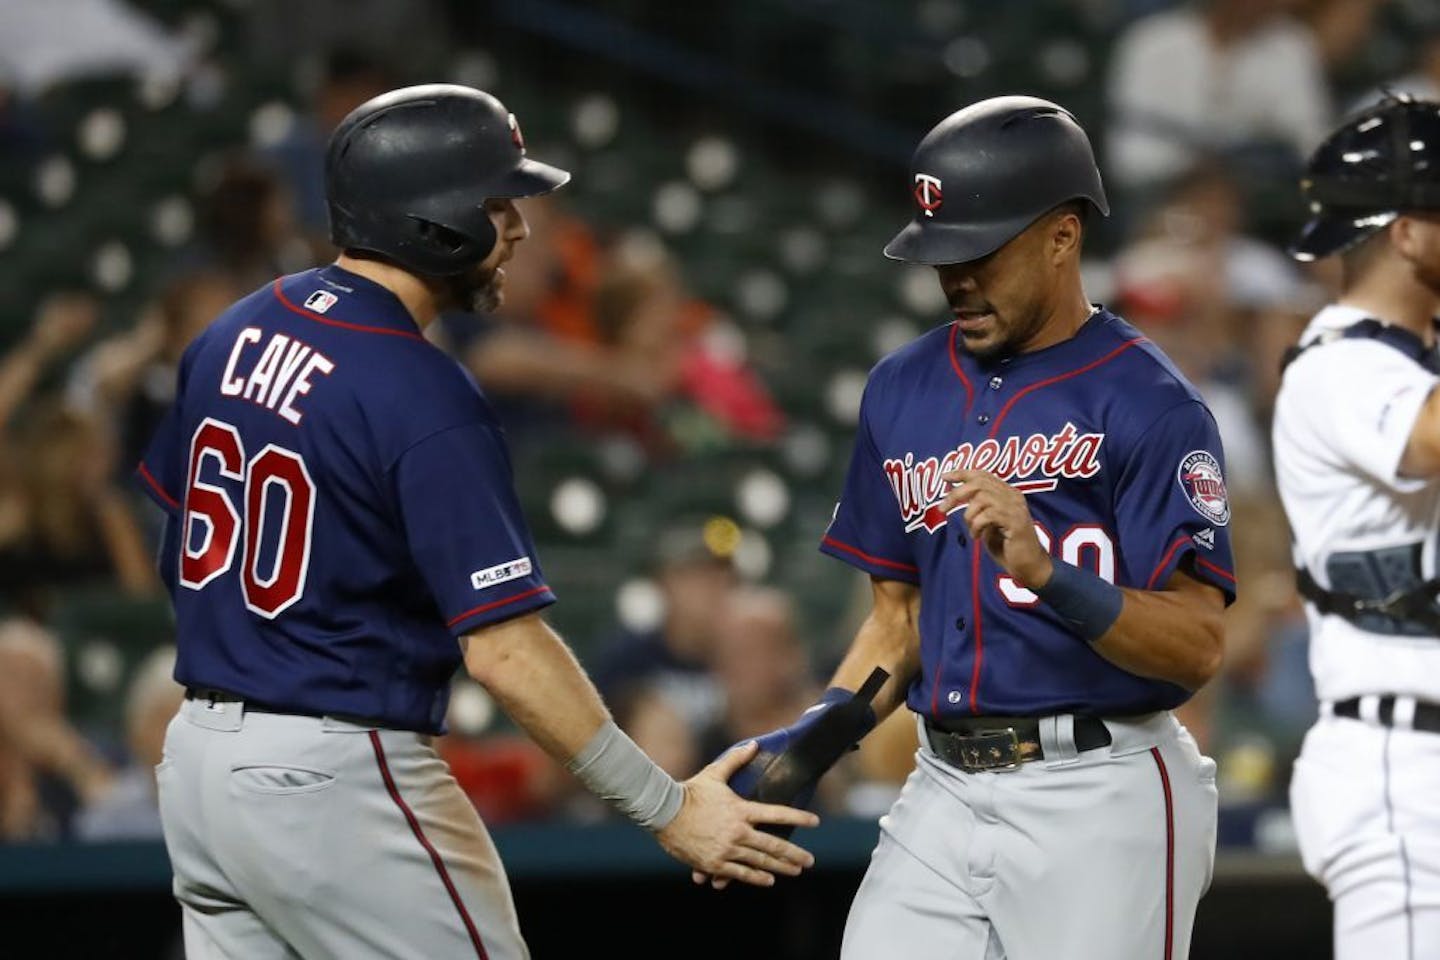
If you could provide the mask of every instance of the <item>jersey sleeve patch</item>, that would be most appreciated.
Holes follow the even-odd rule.
[[[1206,449],[1189,451],[1181,460],[1177,472],[1177,480],[1194,510],[1211,523],[1220,527],[1226,526],[1230,518],[1230,508],[1223,473],[1216,457]]]
[[[1224,478],[1224,453],[1215,420],[1201,402],[1189,400],[1166,411],[1129,445],[1115,490],[1114,509],[1119,551],[1124,577],[1120,585],[1147,590],[1162,590],[1174,571],[1189,559],[1188,572],[1222,589],[1229,603],[1236,596],[1230,535],[1231,506]]]
[[[452,633],[457,636],[553,603],[556,596],[546,584],[514,489],[508,452],[500,431],[480,422],[438,432],[409,448],[392,467],[392,482],[410,554]]]

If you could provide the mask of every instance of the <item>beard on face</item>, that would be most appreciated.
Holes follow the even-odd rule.
[[[502,304],[504,273],[498,268],[489,268],[478,265],[471,270],[445,280],[446,296],[453,308],[472,313],[489,313],[495,311]]]

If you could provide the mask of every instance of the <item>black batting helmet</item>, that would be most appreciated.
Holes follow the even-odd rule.
[[[1289,250],[1297,260],[1311,261],[1344,251],[1384,227],[1406,210],[1440,210],[1440,103],[1416,100],[1406,95],[1387,95],[1386,99],[1345,123],[1325,140],[1310,157],[1300,186],[1313,215]]]
[[[515,118],[498,99],[482,91],[460,85],[434,84],[398,89],[369,100],[349,114],[331,135],[326,156],[326,184],[332,241],[337,247],[377,253],[417,274],[443,277],[460,273],[486,258],[497,240],[495,230],[484,205],[490,199],[529,197],[547,193],[569,181],[570,173],[526,157],[523,138]]]
[[[1028,96],[1004,96],[984,100],[957,111],[935,126],[921,141],[911,160],[911,189],[917,207],[914,220],[885,247],[884,254],[893,259],[927,265],[961,263],[989,255],[1057,205],[1073,199],[1086,199],[1104,216],[1110,211],[1089,139],[1072,114],[1052,102]]]

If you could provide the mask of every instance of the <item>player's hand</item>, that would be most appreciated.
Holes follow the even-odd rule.
[[[666,852],[690,866],[697,875],[713,878],[717,888],[730,879],[766,888],[774,884],[776,874],[794,876],[813,864],[813,855],[797,845],[758,829],[759,824],[814,826],[820,821],[814,813],[779,805],[762,804],[740,798],[725,782],[754,757],[758,745],[752,741],[723,755],[683,785],[686,797],[678,815],[655,835]]]
[[[940,506],[948,515],[958,507],[964,508],[963,518],[972,539],[983,545],[994,561],[1024,586],[1039,587],[1048,581],[1053,570],[1053,561],[1040,542],[1024,494],[988,471],[956,470],[941,475],[954,485]]]

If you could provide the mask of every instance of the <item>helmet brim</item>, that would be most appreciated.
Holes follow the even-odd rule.
[[[1292,258],[1305,262],[1319,260],[1346,250],[1388,225],[1398,214],[1394,212],[1353,215],[1330,213],[1322,214],[1313,218],[1303,227],[1299,236],[1287,249]]]
[[[991,254],[1037,220],[1038,216],[1028,213],[1018,217],[991,223],[946,223],[918,217],[898,233],[884,248],[884,255],[892,260],[930,266],[969,262]]]
[[[486,188],[485,193],[489,198],[509,199],[531,197],[547,194],[567,183],[571,178],[571,174],[563,169],[524,157],[516,167],[500,177]]]

